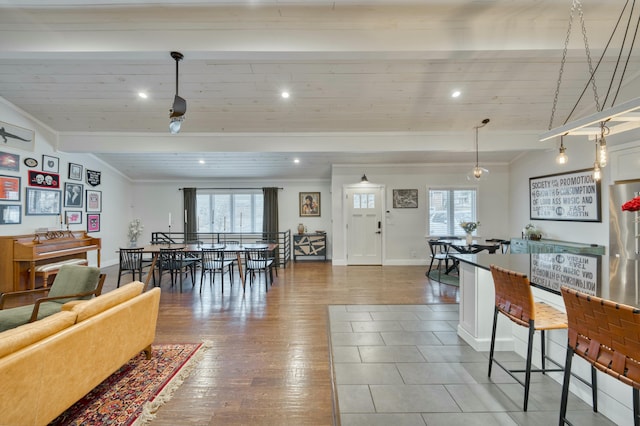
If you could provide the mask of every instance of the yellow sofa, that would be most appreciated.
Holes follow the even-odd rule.
[[[142,350],[150,357],[152,341],[154,341],[161,289],[157,288],[143,293],[144,284],[136,281],[90,300],[70,302],[64,305],[62,311],[41,320],[0,333],[0,425],[46,425]]]

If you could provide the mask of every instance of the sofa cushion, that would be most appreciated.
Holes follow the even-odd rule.
[[[100,269],[96,267],[83,266],[77,265],[62,265],[52,285],[48,295],[50,297],[64,296],[65,295],[89,292],[96,289],[99,279]],[[55,302],[62,304],[73,299],[62,299]],[[83,299],[87,299],[93,296],[87,296]]]
[[[133,298],[141,294],[144,287],[143,282],[135,281],[114,290],[103,294],[98,297],[89,300],[63,307],[64,310],[68,310],[77,314],[77,321],[78,323],[125,301]]]
[[[74,324],[76,320],[76,314],[72,312],[59,312],[34,323],[25,324],[9,330],[0,333],[0,358],[17,351],[33,343],[37,342],[66,328]]]

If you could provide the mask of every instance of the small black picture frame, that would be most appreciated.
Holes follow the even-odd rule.
[[[80,181],[82,180],[83,172],[83,166],[79,164],[73,163],[70,162],[68,168],[68,178],[72,180],[76,180]]]

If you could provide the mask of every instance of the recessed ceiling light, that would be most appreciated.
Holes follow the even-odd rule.
[[[456,98],[460,96],[461,94],[461,92],[457,90],[455,91],[453,91],[451,95],[452,98]]]
[[[200,164],[205,164],[205,160],[201,159],[199,161]]]
[[[290,93],[286,91],[282,91],[284,92],[281,92],[281,97],[285,99],[288,99],[290,97]]]
[[[292,161],[296,164],[300,163],[300,160],[297,158]]]
[[[139,97],[143,99],[147,99],[148,97],[147,93],[143,92],[139,92],[138,95]]]

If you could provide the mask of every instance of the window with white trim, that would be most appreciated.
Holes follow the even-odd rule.
[[[197,210],[197,224],[198,232],[263,232],[263,194],[261,190],[241,190],[233,191],[199,190],[196,196]]]
[[[477,190],[473,188],[430,188],[428,191],[429,209],[428,226],[428,234],[431,236],[464,236],[465,232],[460,226],[460,222],[477,221]]]

